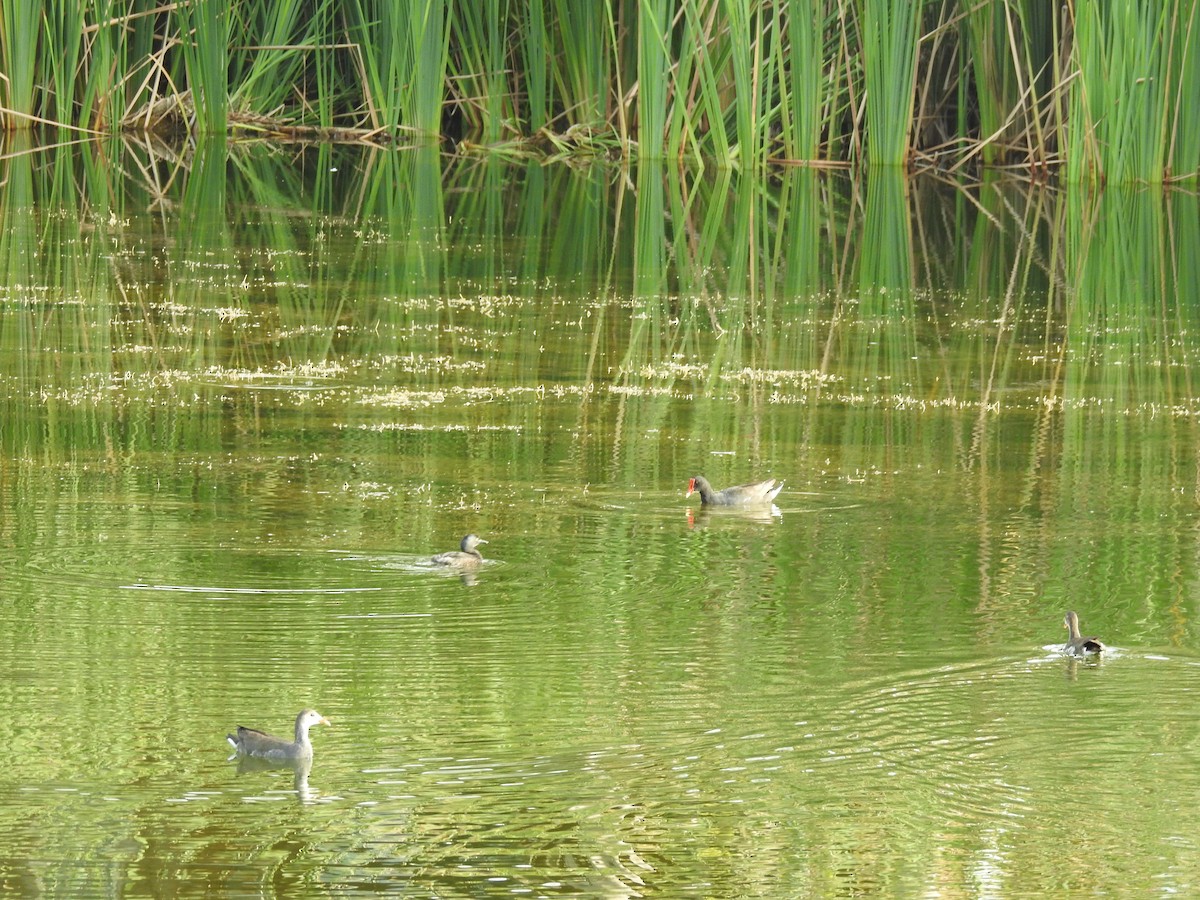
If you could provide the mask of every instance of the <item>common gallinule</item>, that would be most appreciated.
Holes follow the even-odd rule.
[[[1064,652],[1079,655],[1098,653],[1105,649],[1104,645],[1095,637],[1081,637],[1078,616],[1074,611],[1070,611],[1065,614],[1064,625],[1069,631],[1069,639],[1063,648]]]
[[[260,730],[239,726],[236,733],[227,735],[227,739],[238,753],[270,760],[285,761],[300,760],[312,757],[312,748],[308,733],[311,726],[319,724],[331,725],[330,721],[313,709],[304,709],[298,715],[295,722],[294,742],[270,735]]]
[[[460,568],[471,568],[478,567],[484,561],[482,555],[476,548],[480,544],[489,543],[475,534],[467,534],[460,543],[460,550],[441,553],[432,557],[431,561],[436,565]]]
[[[716,492],[704,477],[698,475],[689,479],[687,497],[699,492],[703,506],[753,506],[770,504],[782,490],[783,482],[770,479],[761,482],[734,486]]]

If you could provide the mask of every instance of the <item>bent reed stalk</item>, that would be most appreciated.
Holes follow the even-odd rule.
[[[101,0],[5,0],[0,9],[0,126],[12,132],[46,125],[102,131],[217,132],[290,139],[451,142],[461,149],[668,159],[756,168],[763,164],[843,165],[854,161],[946,169],[969,162],[1025,168],[1034,177],[1054,168],[1073,181],[1157,182],[1196,178],[1200,167],[1200,114],[1189,89],[1200,71],[1200,0],[1100,4],[1068,2],[1056,16],[1034,0],[419,0],[197,0],[147,7]]]

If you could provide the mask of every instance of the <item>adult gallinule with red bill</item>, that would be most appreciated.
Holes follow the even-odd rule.
[[[489,543],[475,534],[467,534],[460,543],[460,550],[441,553],[434,556],[430,559],[435,565],[459,568],[476,568],[484,562],[481,553],[476,549],[478,545]]]
[[[1078,616],[1074,611],[1070,611],[1065,614],[1064,625],[1069,631],[1069,641],[1063,646],[1063,651],[1075,655],[1081,655],[1098,653],[1106,649],[1097,637],[1081,637]]]
[[[308,733],[311,726],[318,724],[330,725],[329,720],[313,709],[304,709],[298,715],[295,722],[294,741],[288,741],[284,738],[276,737],[255,729],[239,726],[236,733],[227,735],[227,740],[240,754],[278,761],[291,761],[311,758],[313,752]]]
[[[744,507],[771,504],[782,489],[783,482],[770,479],[761,482],[735,486],[716,491],[703,476],[698,475],[689,479],[687,497],[699,492],[703,506]]]

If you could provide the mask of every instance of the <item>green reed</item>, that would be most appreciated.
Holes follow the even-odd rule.
[[[757,133],[758,125],[763,119],[758,79],[771,77],[763,65],[756,65],[764,41],[773,36],[773,29],[762,29],[761,8],[753,15],[747,0],[726,0],[723,7],[726,28],[721,40],[720,53],[715,58],[719,71],[726,71],[723,85],[713,77],[709,82],[724,88],[710,105],[724,109],[732,106],[733,130],[722,148],[729,147],[748,164],[759,157],[762,144]],[[721,102],[730,92],[740,100],[735,103]],[[768,63],[774,63],[774,57],[768,57]],[[771,18],[772,27],[777,20]],[[714,59],[710,49],[709,59]]]
[[[1006,30],[1002,28],[1006,17],[1012,14],[1012,7],[1006,3],[979,4],[968,16],[968,25],[975,79],[978,85],[977,96],[981,132],[1007,138],[1015,128],[1008,120],[1011,111],[1018,104],[1021,93],[1019,81],[1021,71],[1011,64],[1013,48],[1010,41],[1005,40]],[[982,149],[983,159],[989,163],[1004,158],[1004,143],[992,142]]]
[[[867,126],[869,134],[867,157],[873,164],[902,165],[908,162],[912,128],[913,106],[917,74],[917,54],[923,3],[906,0],[863,0],[861,36]]]
[[[1200,80],[1200,4],[1193,4],[1189,7],[1181,3],[1173,6],[1169,28],[1173,46],[1180,54],[1174,88],[1174,95],[1168,98],[1173,117],[1169,136],[1170,144],[1167,156],[1167,174],[1194,178],[1200,171],[1200,105],[1189,99],[1189,93]]]
[[[229,104],[232,109],[261,113],[288,105],[296,85],[302,81],[305,68],[323,50],[310,48],[320,44],[323,32],[320,26],[328,21],[331,13],[326,2],[311,3],[298,0],[283,0],[279,2],[240,5],[229,10],[236,17],[232,52],[230,57]]]
[[[612,4],[603,0],[553,0],[545,9],[546,21],[541,31],[530,31],[530,40],[545,40],[545,45],[540,53],[526,53],[531,65],[544,57],[550,67],[549,81],[557,101],[547,109],[547,115],[561,116],[566,126],[597,127],[609,116],[609,94],[615,87],[619,96],[627,86],[617,65]],[[625,108],[622,98],[612,106],[619,133],[627,140],[629,135]]]
[[[0,60],[5,77],[0,80],[0,106],[5,127],[11,130],[28,129],[39,111],[35,104],[35,94],[41,80],[53,79],[54,73],[47,73],[44,60],[40,60],[37,55],[38,39],[42,15],[41,4],[31,0],[11,0],[0,5]],[[66,74],[61,66],[56,70],[60,77]],[[64,34],[68,41],[74,44],[74,39]]]
[[[440,0],[426,0],[425,4],[417,4],[409,8],[405,23],[408,29],[402,33],[406,39],[404,46],[405,58],[411,60],[410,75],[402,88],[406,102],[403,107],[404,121],[419,133],[429,135],[440,133],[439,122],[442,113],[444,82],[447,71],[447,30],[445,20],[447,13]]]
[[[183,67],[196,116],[195,128],[203,134],[225,133],[227,125],[229,96],[227,78],[229,63],[229,37],[230,25],[229,12],[218,3],[182,4],[175,6],[174,15],[178,23],[178,37],[182,51]]]
[[[504,0],[482,0],[478,3],[458,5],[454,25],[457,32],[452,44],[459,51],[452,56],[450,83],[455,92],[458,111],[468,121],[469,130],[487,144],[494,144],[500,139],[506,119],[513,117],[512,92],[507,75],[508,50],[506,9],[508,5]]]
[[[46,20],[47,38],[53,45],[62,49],[62,56],[56,55],[48,59],[53,95],[51,119],[61,122],[70,121],[73,114],[76,86],[75,75],[83,55],[83,34],[84,22],[81,6],[72,6],[63,10],[64,14],[61,19]],[[16,65],[21,65],[20,61],[14,61]]]
[[[1169,174],[1195,174],[1195,162],[1200,156],[1200,142],[1190,80],[1200,67],[1200,22],[1196,21],[1196,3],[1178,2],[1162,4],[1081,4],[1076,21],[1075,44],[1080,76],[1071,89],[1070,112],[1066,127],[1068,180],[1161,182]],[[1179,172],[1178,163],[1193,167]]]
[[[638,0],[637,73],[638,85],[637,100],[638,154],[640,158],[659,159],[663,157],[669,98],[674,94],[670,43],[670,28],[675,10],[674,0]]]
[[[411,134],[452,137],[466,146],[483,144],[512,153],[543,149],[555,155],[610,153],[754,167],[773,159],[830,162],[862,159],[892,165],[934,162],[1064,165],[1070,180],[1141,181],[1194,177],[1200,167],[1200,109],[1191,100],[1190,86],[1200,77],[1199,0],[1169,0],[1164,3],[1070,4],[1060,13],[1032,0],[997,0],[969,5],[893,0],[833,0],[780,4],[759,0],[481,0],[414,0],[410,2],[302,0],[217,0],[158,8],[114,3],[12,0],[0,6],[0,114],[8,130],[45,120],[69,127],[207,131],[290,129],[292,134],[397,140]]]
[[[531,0],[525,6],[524,15],[520,22],[520,33],[525,65],[521,67],[525,89],[524,117],[528,131],[534,135],[546,127],[550,119],[550,97],[548,48],[549,38],[547,30],[546,4],[541,0]]]
[[[78,123],[110,133],[123,130],[133,133],[169,129],[186,120],[187,106],[183,92],[187,89],[177,34],[166,29],[177,24],[178,19],[147,14],[149,10],[131,13],[116,0],[97,0],[87,27],[91,40],[80,74],[81,87]]]
[[[713,142],[728,147],[725,119],[720,108],[719,95],[713,82],[714,70],[708,63],[710,57],[706,50],[710,37],[706,32],[698,10],[694,4],[685,4],[681,11],[683,15],[683,34],[675,78],[679,95],[687,100],[672,104],[673,115],[663,117],[668,130],[665,146],[658,154],[649,154],[675,159],[689,158],[695,160],[703,157],[703,149],[699,144],[702,129],[707,130]],[[639,79],[639,99],[644,81],[644,77]]]
[[[114,25],[95,25],[91,31],[86,57],[81,53],[69,75],[73,82],[68,92],[56,88],[56,121],[63,123],[76,123],[83,127],[114,133],[125,113],[126,97],[133,93],[133,87],[118,83],[118,73],[127,73],[129,59],[123,55],[122,48],[136,45],[136,37],[130,37],[124,29]],[[110,0],[98,0],[94,8],[97,22],[112,22],[115,3]],[[67,48],[70,39],[65,36],[59,39],[49,38],[52,45]],[[73,108],[63,100],[68,97],[78,98],[78,108]],[[93,23],[79,22],[81,37],[84,27]],[[87,77],[80,77],[80,71],[87,71]],[[129,29],[136,35],[136,27]]]
[[[778,118],[784,144],[784,155],[793,160],[814,160],[818,158],[822,130],[826,120],[823,110],[823,86],[828,80],[825,70],[826,61],[824,36],[827,28],[820,3],[791,5],[788,13],[785,32],[776,43],[779,59],[776,66],[780,81],[780,106]]]

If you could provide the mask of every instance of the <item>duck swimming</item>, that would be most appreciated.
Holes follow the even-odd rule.
[[[313,709],[304,709],[297,716],[294,729],[295,739],[291,741],[270,735],[260,730],[239,726],[235,734],[228,734],[227,739],[237,752],[244,755],[277,761],[291,761],[311,759],[313,750],[309,737],[309,728],[316,724],[331,725],[330,721]]]
[[[1069,638],[1062,651],[1075,655],[1084,655],[1102,652],[1106,648],[1097,637],[1081,637],[1078,616],[1074,611],[1068,611],[1064,617],[1063,623],[1069,634]]]
[[[480,566],[484,561],[480,552],[476,549],[478,545],[489,543],[475,534],[467,534],[460,543],[460,550],[440,553],[431,558],[431,562],[440,566],[463,568],[474,568]]]
[[[730,487],[716,491],[703,476],[697,475],[689,480],[686,498],[698,492],[703,506],[753,506],[770,504],[781,491],[784,483],[773,479]]]

